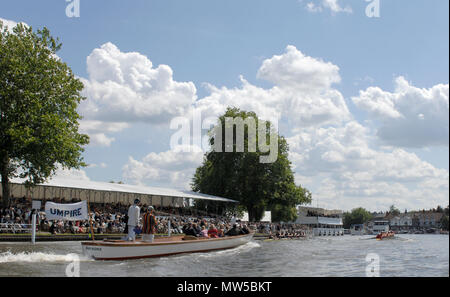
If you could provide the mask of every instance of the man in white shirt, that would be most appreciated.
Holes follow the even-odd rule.
[[[135,199],[134,204],[129,207],[128,214],[128,240],[131,241],[135,241],[136,234],[135,233],[134,229],[139,225],[140,215],[140,209],[138,205],[139,205],[140,201],[139,199]]]

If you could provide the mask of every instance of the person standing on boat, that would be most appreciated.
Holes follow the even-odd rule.
[[[238,224],[234,224],[232,228],[233,229],[228,230],[225,234],[227,236],[235,236],[240,235],[240,230],[237,225]]]
[[[154,238],[154,234],[156,233],[156,229],[157,221],[153,213],[154,209],[152,206],[148,206],[146,213],[143,216],[143,226],[142,230],[143,236],[143,241],[148,242],[153,242]]]
[[[134,199],[134,204],[129,207],[128,212],[128,240],[131,241],[135,241],[136,234],[135,233],[134,229],[139,225],[140,213],[140,207],[137,205],[141,202],[140,201],[139,199]]]

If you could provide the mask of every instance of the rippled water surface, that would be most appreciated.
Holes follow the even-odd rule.
[[[191,254],[149,259],[124,261],[94,261],[82,255],[80,242],[59,242],[37,243],[33,246],[28,243],[0,243],[0,276],[65,276],[66,267],[76,258],[80,259],[80,276],[231,276],[360,276],[365,276],[368,263],[366,259],[367,254],[374,253],[378,255],[380,260],[380,276],[449,276],[449,235],[398,235],[396,239],[379,241],[374,240],[369,236],[322,237],[306,240],[254,241],[235,249],[215,252]]]

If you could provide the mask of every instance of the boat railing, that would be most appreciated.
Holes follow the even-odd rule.
[[[0,233],[14,233],[12,234],[21,233],[31,233],[32,229],[32,225],[30,224],[9,223],[0,223]]]

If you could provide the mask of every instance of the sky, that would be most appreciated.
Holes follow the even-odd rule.
[[[35,29],[46,27],[64,44],[57,55],[67,63],[84,84],[83,94],[86,98],[78,109],[83,118],[80,129],[92,139],[84,154],[88,167],[78,171],[59,171],[54,178],[73,178],[97,181],[122,181],[127,183],[188,189],[194,171],[202,162],[204,152],[196,150],[193,141],[188,144],[189,151],[175,150],[171,142],[178,129],[170,129],[171,122],[181,117],[192,121],[194,111],[200,112],[203,118],[219,116],[229,105],[255,112],[263,118],[275,117],[278,121],[279,133],[287,138],[296,182],[312,191],[314,206],[347,210],[361,206],[373,211],[385,211],[393,204],[400,209],[421,209],[448,205],[449,189],[449,18],[448,0],[283,0],[209,1],[203,0],[137,0],[133,1],[105,0],[56,0],[34,1],[16,0],[0,2],[0,19],[11,28],[20,21]]]

